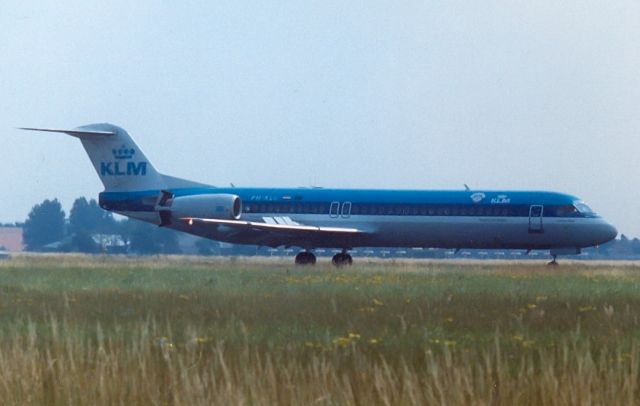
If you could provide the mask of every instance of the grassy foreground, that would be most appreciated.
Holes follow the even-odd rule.
[[[565,264],[552,270],[541,264],[369,263],[338,271],[327,266],[301,269],[284,262],[211,261],[183,258],[130,259],[102,257],[21,257],[0,263],[0,398],[3,404],[246,404],[255,405],[284,404],[389,404],[640,404],[640,265]]]

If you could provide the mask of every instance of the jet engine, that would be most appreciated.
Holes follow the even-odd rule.
[[[171,219],[176,219],[185,217],[208,218],[230,220],[236,220],[240,219],[242,208],[241,199],[237,195],[218,193],[183,196],[174,197],[170,192],[163,191],[159,197],[158,208],[162,226],[171,224]]]

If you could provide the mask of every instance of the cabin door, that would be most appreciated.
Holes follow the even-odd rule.
[[[544,233],[543,226],[543,205],[531,205],[529,213],[529,233]]]

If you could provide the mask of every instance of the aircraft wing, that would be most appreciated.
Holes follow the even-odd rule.
[[[340,245],[348,246],[356,239],[367,232],[355,228],[314,226],[301,224],[288,217],[263,217],[261,221],[255,221],[188,217],[184,217],[179,219],[192,227],[199,229],[195,234],[200,235],[218,231],[223,227],[231,230],[236,236],[240,236],[251,244],[275,247],[280,246],[307,246],[316,247]]]
[[[362,233],[362,231],[354,228],[332,227],[326,227],[303,225],[292,220],[287,217],[265,218],[265,222],[261,222],[238,220],[215,219],[207,218],[184,217],[180,219],[190,225],[198,224],[201,225],[223,225],[240,229],[248,229],[277,232],[289,234],[321,234],[344,235],[353,235]],[[272,221],[267,221],[268,218]]]

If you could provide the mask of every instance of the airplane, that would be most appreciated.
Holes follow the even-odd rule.
[[[548,250],[553,259],[549,264],[556,264],[557,255],[579,254],[582,248],[599,245],[615,238],[618,230],[577,197],[561,193],[538,191],[474,191],[465,186],[465,190],[374,190],[307,188],[221,188],[159,173],[125,130],[112,124],[102,123],[82,126],[73,129],[19,128],[23,130],[65,133],[80,140],[105,188],[99,195],[99,204],[103,209],[136,219],[206,238],[230,243],[274,247],[300,248],[294,262],[299,265],[316,264],[315,249],[337,249],[341,251],[332,257],[335,266],[350,265],[353,261],[349,251],[357,247],[388,247],[466,249],[503,249]]]

